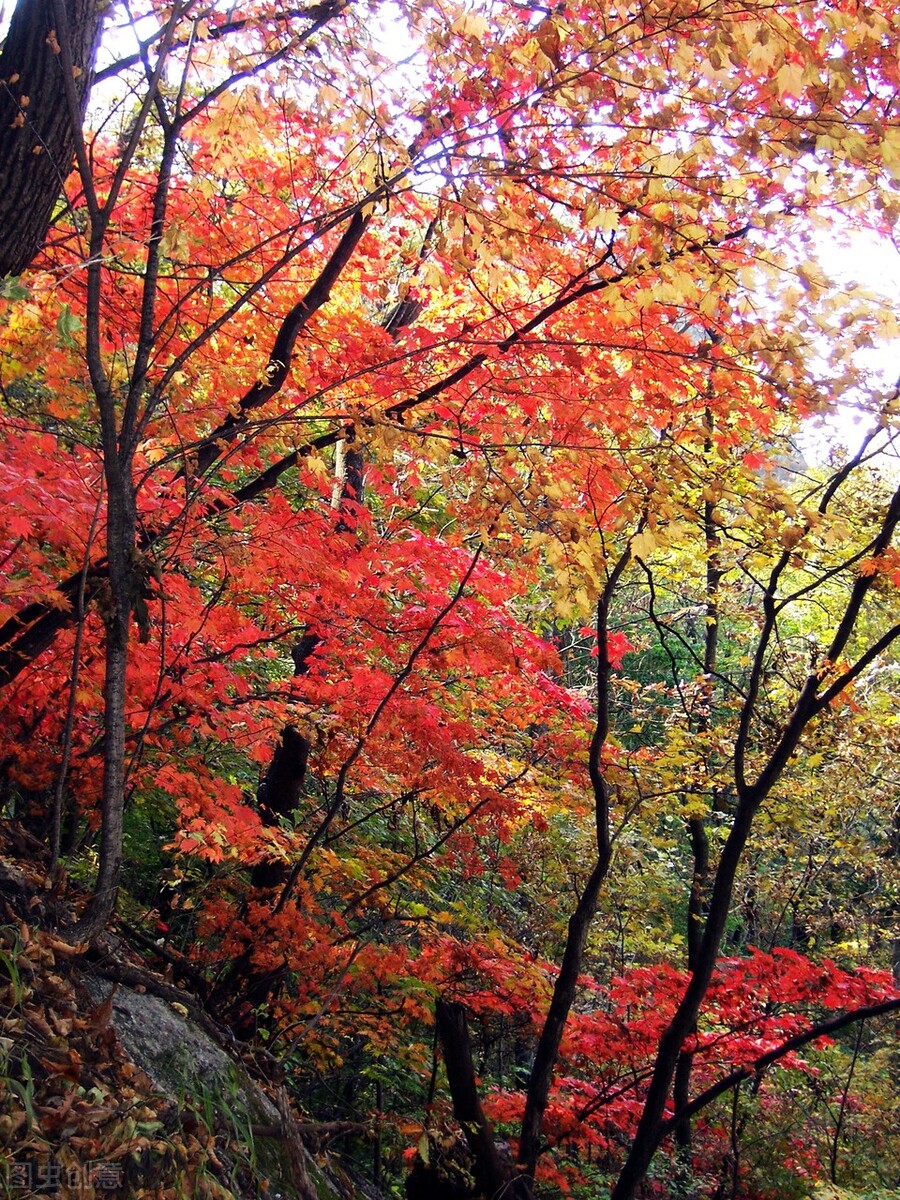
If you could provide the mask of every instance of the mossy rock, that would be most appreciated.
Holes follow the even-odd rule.
[[[242,1064],[234,1059],[174,1005],[157,996],[118,985],[112,1000],[111,1024],[128,1057],[147,1075],[156,1089],[186,1110],[192,1110],[210,1132],[223,1131],[226,1143],[241,1156],[254,1176],[268,1180],[270,1200],[301,1200],[295,1186],[289,1153],[284,1138],[256,1134],[253,1127],[281,1125],[279,1110],[252,1079]],[[337,1189],[308,1153],[304,1161],[310,1181],[320,1200],[349,1200],[346,1191]],[[108,1000],[112,987],[107,981],[88,974],[81,980],[89,995],[98,1005]]]

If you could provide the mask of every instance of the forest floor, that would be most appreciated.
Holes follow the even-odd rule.
[[[20,826],[5,821],[0,830],[0,1192],[16,1200],[58,1195],[63,1200],[97,1200],[101,1197],[170,1200],[242,1200],[267,1196],[296,1200],[331,1200],[373,1191],[351,1179],[332,1156],[321,1150],[330,1130],[300,1117],[292,1109],[274,1060],[237,1043],[227,1029],[216,1025],[187,986],[174,983],[171,968],[129,938],[127,927],[113,930],[92,947],[73,946],[52,929],[73,899],[71,888],[49,888],[45,847]],[[166,1003],[177,1021],[230,1062],[256,1098],[253,1105],[217,1093],[213,1077],[195,1078],[186,1089],[163,1088],[129,1055],[116,1029],[121,997],[148,995]],[[106,997],[98,1002],[96,981],[105,980]],[[275,1143],[277,1153],[263,1153],[263,1145]]]

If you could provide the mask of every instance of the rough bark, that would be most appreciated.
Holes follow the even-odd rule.
[[[365,466],[363,454],[357,445],[349,437],[342,440],[337,444],[335,454],[335,492],[333,504],[340,514],[335,528],[337,533],[353,533],[359,524],[359,514],[364,501],[364,476]]]
[[[258,790],[257,799],[266,824],[276,825],[280,818],[289,816],[297,806],[305,777],[310,746],[309,741],[294,725],[288,725],[284,729],[264,779]]]
[[[72,164],[75,132],[66,98],[53,0],[18,0],[0,57],[0,277],[20,274],[30,265],[44,242],[58,200]],[[89,90],[93,60],[102,27],[104,6],[93,0],[64,0],[61,6],[66,18],[75,73],[76,96],[83,116]]]

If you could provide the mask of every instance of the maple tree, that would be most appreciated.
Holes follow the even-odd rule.
[[[261,1028],[287,1062],[337,1067],[350,1034],[420,1078],[430,1073],[427,1029],[436,1024],[453,1105],[485,1194],[583,1184],[598,1162],[616,1200],[634,1196],[667,1138],[694,1170],[718,1154],[723,1135],[705,1110],[777,1061],[812,1075],[795,1050],[898,1005],[888,974],[849,969],[797,953],[795,929],[817,924],[791,891],[794,826],[846,878],[849,805],[816,806],[816,769],[845,773],[867,744],[888,755],[900,495],[870,471],[893,456],[897,399],[867,382],[855,351],[897,332],[879,297],[829,278],[811,250],[845,228],[891,235],[898,219],[897,37],[892,6],[717,2],[529,7],[513,4],[134,5],[101,19],[73,2],[20,3],[1,54],[3,475],[0,762],[17,813],[47,835],[57,865],[97,855],[92,898],[66,936],[89,942],[112,918],[121,884],[195,948],[172,958],[244,1037]],[[785,482],[796,424],[850,394],[867,406],[875,432],[847,463]],[[469,1022],[512,1030],[519,1058],[512,1087],[477,1088]],[[885,789],[856,844],[897,841]],[[883,964],[893,901],[888,893],[860,955]],[[175,886],[167,892],[140,871],[149,846]],[[760,952],[766,906],[795,912],[790,937],[774,917]],[[496,1150],[494,1124],[511,1134],[518,1165]],[[735,1190],[745,1178],[734,1136],[729,1159]],[[854,805],[873,794],[860,772]],[[632,928],[652,910],[656,934]]]

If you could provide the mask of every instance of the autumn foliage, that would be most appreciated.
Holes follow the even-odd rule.
[[[323,1119],[348,1110],[378,1130],[372,1178],[391,1195],[423,1178],[456,1194],[807,1197],[818,1181],[886,1196],[898,1182],[887,1014],[896,1009],[899,825],[896,813],[897,399],[865,351],[896,339],[895,314],[834,247],[888,254],[900,220],[897,16],[891,5],[760,3],[753,0],[531,6],[511,3],[160,4],[115,7],[93,36],[93,82],[83,121],[76,5],[58,0],[40,43],[13,24],[0,58],[9,139],[39,136],[41,105],[67,112],[75,153],[47,184],[12,150],[0,174],[47,214],[33,248],[10,233],[0,251],[26,264],[0,281],[0,759],[5,815],[45,841],[59,935],[84,946],[116,920],[158,946],[169,971],[241,1039],[265,1042],[301,1106]],[[808,429],[853,405],[861,418],[848,450],[825,451]]]

